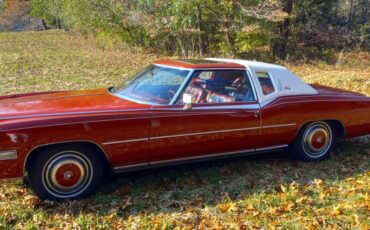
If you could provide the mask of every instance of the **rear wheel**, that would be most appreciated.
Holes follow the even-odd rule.
[[[300,132],[297,138],[290,148],[291,153],[299,159],[305,161],[316,161],[324,159],[329,156],[331,151],[335,145],[336,139],[336,132],[335,128],[326,122],[320,121],[318,122],[313,122],[305,126]]]
[[[90,194],[97,188],[101,181],[103,176],[103,167],[98,156],[93,149],[83,146],[75,146],[71,147],[57,146],[44,149],[36,154],[39,154],[34,158],[29,170],[29,183],[34,191],[41,199],[60,200],[70,200],[83,198]]]

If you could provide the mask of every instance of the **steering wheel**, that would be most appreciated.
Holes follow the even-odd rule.
[[[170,89],[169,91],[168,89],[168,97],[171,101],[173,99],[176,93],[175,91]]]
[[[206,88],[207,81],[205,80],[203,80],[198,78],[194,80],[194,83],[198,84],[200,87],[205,88]]]

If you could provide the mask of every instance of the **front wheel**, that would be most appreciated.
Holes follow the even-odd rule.
[[[96,153],[90,148],[82,146],[67,147],[59,146],[47,148],[37,153],[38,155],[34,158],[29,171],[29,181],[33,190],[41,199],[58,200],[71,200],[83,198],[90,194],[97,188],[101,181],[103,176],[103,168]]]
[[[317,161],[322,160],[326,158],[330,155],[331,150],[334,148],[336,140],[336,132],[335,128],[328,123],[320,121],[318,122],[313,122],[305,126],[300,132],[297,137],[297,138],[290,148],[290,152],[299,159],[305,161]]]

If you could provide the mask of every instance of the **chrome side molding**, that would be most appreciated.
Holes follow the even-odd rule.
[[[287,127],[291,126],[295,126],[298,124],[294,123],[289,123],[291,124],[280,124],[272,125],[262,126],[263,129],[272,128]]]
[[[204,132],[200,132],[188,133],[178,134],[163,136],[158,136],[150,137],[150,140],[164,139],[169,138],[183,137],[187,136],[202,135],[214,134],[223,133],[237,132],[240,131],[257,130],[261,128],[259,127],[251,127],[247,128],[230,129],[220,130],[210,131]]]
[[[0,161],[9,160],[13,160],[17,159],[17,151],[13,150],[9,150],[11,151],[0,151]]]
[[[142,169],[154,168],[174,164],[185,163],[201,161],[215,159],[223,157],[250,155],[271,151],[282,150],[287,148],[289,146],[286,144],[280,145],[273,146],[254,149],[250,149],[235,151],[217,153],[190,157],[173,159],[158,161],[149,162],[136,164],[126,165],[115,167],[113,168],[115,173],[119,173],[123,172],[134,171]]]
[[[102,143],[102,145],[108,145],[121,144],[134,142],[149,141],[149,138],[140,138],[138,139],[132,139],[119,141],[115,141]]]
[[[169,135],[161,136],[155,136],[148,138],[129,139],[125,140],[112,141],[103,143],[103,145],[106,145],[121,144],[133,142],[148,141],[156,140],[160,139],[164,139],[180,137],[192,136],[203,135],[215,134],[222,133],[227,133],[243,131],[263,129],[274,128],[285,127],[294,126],[298,125],[295,123],[291,123],[289,124],[281,124],[273,125],[258,127],[254,127],[242,128],[232,129],[218,130],[202,132],[186,133]]]

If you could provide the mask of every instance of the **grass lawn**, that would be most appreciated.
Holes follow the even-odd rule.
[[[78,229],[112,228],[133,229],[284,229],[369,229],[370,223],[370,136],[338,142],[338,147],[329,160],[315,163],[302,163],[291,159],[284,153],[272,153],[261,156],[248,157],[138,172],[116,176],[111,182],[107,183],[91,198],[79,201],[59,203],[38,200],[29,189],[24,188],[20,180],[0,181],[0,229],[16,228],[21,229],[55,228]],[[93,88],[113,85],[130,78],[134,73],[159,57],[137,49],[130,50],[126,47],[115,48],[108,42],[97,43],[90,38],[75,34],[58,31],[42,32],[0,33],[0,95],[22,92]],[[317,83],[356,91],[370,95],[370,53],[356,53],[341,67],[336,67],[322,63],[296,65],[284,63],[291,69],[309,83]]]

